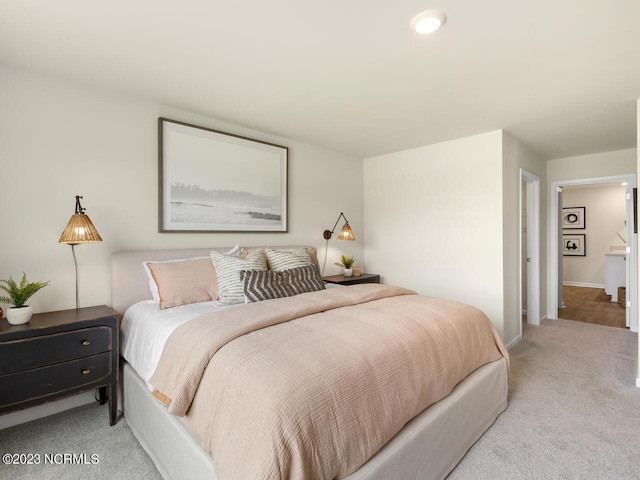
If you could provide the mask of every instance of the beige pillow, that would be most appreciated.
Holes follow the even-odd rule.
[[[292,251],[276,250],[268,248],[265,250],[268,261],[268,266],[270,270],[279,271],[308,266],[312,264],[310,256],[306,248],[302,247]]]
[[[306,247],[307,251],[310,257],[312,264],[316,265],[318,267],[318,271],[320,271],[320,267],[317,255],[317,249],[312,247]]]
[[[143,261],[143,267],[148,278],[150,290],[154,301],[159,302],[160,298],[157,285],[149,268],[148,264],[151,263],[157,264],[158,263],[171,263],[188,261],[198,259],[210,259],[210,256],[204,256],[200,257],[196,257],[184,259],[174,259],[158,261]],[[236,245],[228,251],[224,252],[225,255],[238,256],[242,258],[246,255],[246,250],[237,245]]]
[[[292,252],[301,248],[306,250],[311,260],[311,263],[317,266],[319,272],[320,271],[320,267],[317,255],[317,248],[306,246],[308,247],[288,248],[282,248],[277,251]],[[258,250],[256,249],[248,249],[246,252],[251,253]]]
[[[159,263],[147,262],[148,267],[158,288],[160,300],[160,307],[164,309],[187,304],[216,300],[218,295],[216,272],[210,257],[170,263]]]

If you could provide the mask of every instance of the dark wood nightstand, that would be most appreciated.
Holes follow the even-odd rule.
[[[12,412],[48,402],[96,388],[101,388],[101,401],[106,392],[109,404],[110,425],[116,424],[119,344],[119,330],[117,313],[105,305],[85,308],[35,314],[27,324],[12,326],[4,319],[0,319],[0,414]]]
[[[323,277],[323,280],[327,283],[337,284],[344,285],[351,285],[369,283],[380,283],[380,274],[372,274],[364,273],[359,276],[354,276],[346,277],[343,275],[338,275]]]

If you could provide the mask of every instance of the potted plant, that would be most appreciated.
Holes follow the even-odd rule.
[[[340,262],[336,262],[335,265],[342,267],[344,276],[348,277],[351,276],[353,272],[352,267],[355,262],[355,257],[345,255],[341,255]]]
[[[48,285],[50,282],[34,282],[28,283],[26,273],[23,272],[23,275],[19,285],[14,281],[10,275],[10,280],[0,280],[0,282],[3,282],[7,285],[0,285],[0,289],[4,290],[9,296],[0,296],[0,303],[4,303],[14,305],[6,311],[6,317],[10,324],[17,325],[27,323],[30,319],[33,313],[33,308],[25,304],[28,299],[39,290]]]

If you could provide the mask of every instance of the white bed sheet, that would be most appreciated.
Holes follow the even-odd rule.
[[[216,305],[215,301],[204,302],[184,305],[167,309],[161,309],[158,301],[144,300],[133,305],[125,311],[120,329],[121,343],[121,354],[145,382],[150,391],[154,390],[149,382],[159,362],[166,341],[175,329],[191,320],[203,315],[227,308],[232,308],[237,305],[225,306]],[[327,284],[326,288],[344,287],[336,284]]]
[[[167,339],[176,328],[199,316],[230,307],[215,305],[215,301],[196,303],[162,310],[158,302],[149,300],[139,302],[128,308],[124,314],[120,329],[121,339],[121,354],[145,382],[148,388],[152,391],[149,381],[157,366]]]

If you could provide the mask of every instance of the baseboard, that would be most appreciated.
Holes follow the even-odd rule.
[[[522,335],[518,335],[518,336],[509,342],[506,346],[507,350],[510,350],[522,340]]]
[[[590,288],[604,289],[605,288],[604,284],[594,284],[577,282],[573,282],[563,281],[563,285]]]
[[[52,402],[0,416],[0,430],[28,422],[80,406],[95,402],[95,390],[91,390],[83,393]]]
[[[549,315],[547,314],[545,315],[544,315],[539,319],[539,323],[537,325],[542,325],[543,321],[549,318]],[[537,326],[535,325],[537,324],[530,323],[528,320],[530,319],[527,319],[527,323],[528,325],[532,325]]]

